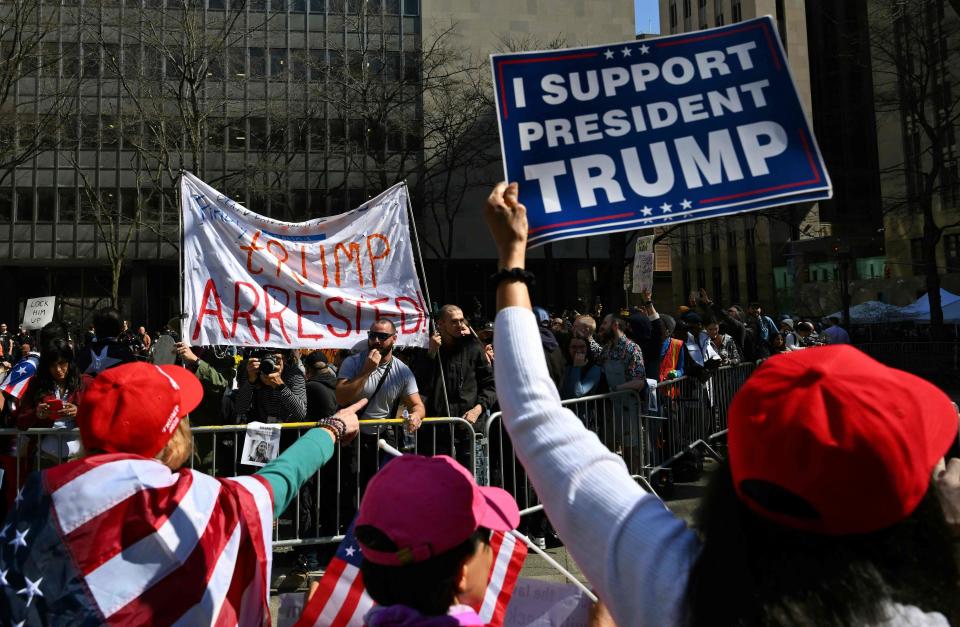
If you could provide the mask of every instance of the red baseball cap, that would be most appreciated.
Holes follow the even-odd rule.
[[[198,405],[203,396],[202,385],[194,375],[182,367],[171,365],[158,366],[144,362],[132,362],[101,371],[85,389],[79,404],[76,418],[84,448],[89,451],[102,451],[114,453],[129,453],[151,458],[161,451],[170,439],[181,419]]]
[[[511,494],[499,488],[478,486],[471,474],[451,457],[442,455],[431,457],[404,455],[390,460],[370,481],[361,503],[356,525],[369,525],[379,530],[400,548],[395,552],[376,551],[361,543],[364,558],[374,563],[391,566],[419,562],[448,551],[463,543],[480,527],[498,531],[507,531],[517,528],[520,520],[518,507]]]
[[[731,475],[739,498],[756,513],[790,528],[831,535],[858,534],[884,529],[910,516],[927,492],[935,464],[945,454],[958,431],[958,413],[949,398],[937,387],[914,375],[885,366],[849,345],[836,345],[791,352],[768,359],[736,394],[730,407],[728,440]]]

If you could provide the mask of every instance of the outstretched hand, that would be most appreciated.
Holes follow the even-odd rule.
[[[354,403],[339,410],[333,417],[342,420],[346,428],[345,432],[340,441],[341,444],[347,444],[355,438],[359,431],[359,421],[358,414],[368,404],[368,399],[363,398]]]
[[[509,268],[524,267],[528,227],[525,206],[518,202],[519,187],[517,183],[508,184],[501,182],[494,187],[486,202],[484,216],[497,248],[501,268]]]
[[[941,504],[946,521],[955,537],[960,537],[960,458],[953,458],[948,461],[941,459],[934,470],[934,479],[937,486]]]

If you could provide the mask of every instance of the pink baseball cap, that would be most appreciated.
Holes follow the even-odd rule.
[[[364,558],[376,564],[395,566],[418,562],[449,551],[464,542],[480,527],[496,531],[510,531],[520,524],[519,508],[512,496],[502,488],[478,486],[470,473],[451,457],[442,455],[431,457],[405,455],[389,461],[370,481],[362,501],[356,524],[372,526],[382,532],[398,547],[398,551],[378,551],[361,544]]]

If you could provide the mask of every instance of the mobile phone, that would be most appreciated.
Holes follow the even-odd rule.
[[[63,401],[60,399],[53,396],[49,396],[43,399],[46,404],[47,404],[49,413],[51,417],[56,417],[63,408]]]

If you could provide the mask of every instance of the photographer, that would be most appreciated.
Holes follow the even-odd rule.
[[[271,423],[282,422],[296,422],[305,420],[307,407],[304,374],[291,360],[290,350],[268,348],[256,351],[246,360],[245,375],[240,377],[240,384],[234,400],[234,415],[237,423],[245,423],[255,421]]]

